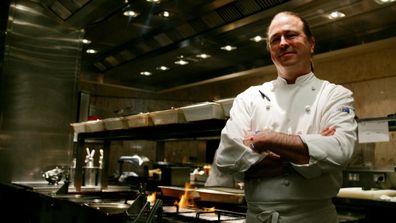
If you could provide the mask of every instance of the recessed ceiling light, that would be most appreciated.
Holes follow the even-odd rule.
[[[82,39],[82,43],[85,44],[89,44],[92,42],[90,40],[86,39]]]
[[[125,11],[124,11],[123,15],[125,16],[132,17],[136,17],[140,14],[132,10],[127,10]]]
[[[139,73],[141,74],[140,75],[148,76],[152,75],[152,73],[147,71],[143,71]]]
[[[173,63],[180,65],[185,65],[189,63],[188,61],[181,59],[178,60]]]
[[[341,18],[347,16],[343,13],[338,11],[334,11],[332,12],[328,15],[329,20],[330,19],[336,19]]]
[[[252,38],[250,38],[251,41],[258,42],[264,41],[266,38],[262,36],[258,35]]]
[[[237,47],[229,45],[227,45],[220,48],[223,50],[230,51],[237,49]]]
[[[177,57],[180,59],[176,61],[173,63],[180,65],[185,65],[189,63],[189,61],[183,59],[184,57],[185,56],[181,55]]]
[[[160,3],[160,0],[145,0],[148,2],[157,3],[157,4]]]
[[[165,18],[169,18],[172,14],[168,11],[164,10],[166,11],[163,11],[157,14],[160,16]]]
[[[377,3],[380,4],[384,4],[388,3],[395,2],[396,0],[373,0]]]
[[[169,67],[165,66],[160,66],[155,68],[158,70],[165,71],[165,70],[169,70]]]
[[[211,55],[203,53],[201,54],[197,54],[196,57],[203,59],[205,59],[211,57]]]
[[[90,54],[94,54],[97,53],[97,50],[92,49],[88,49],[87,48],[86,53]]]

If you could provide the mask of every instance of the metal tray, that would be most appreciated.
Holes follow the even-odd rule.
[[[154,125],[173,124],[182,123],[186,122],[183,112],[179,109],[177,108],[174,108],[166,110],[151,112],[149,113],[153,121]]]
[[[186,119],[186,121],[197,121],[201,120],[220,119],[225,119],[225,117],[224,113],[220,104],[213,102],[204,102],[202,103],[185,106],[180,108],[183,112]]]
[[[214,189],[204,188],[200,188],[196,190],[198,192],[200,200],[202,201],[215,202],[227,203],[234,204],[241,204],[245,202],[245,198],[244,195],[243,190],[232,189],[226,190],[229,188],[222,188],[224,189],[218,188]]]
[[[179,198],[187,192],[190,197],[194,198],[198,198],[199,196],[195,188],[176,187],[174,186],[158,186],[161,190],[162,196],[169,197]]]

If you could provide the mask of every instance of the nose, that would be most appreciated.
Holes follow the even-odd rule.
[[[288,42],[284,35],[282,35],[280,39],[279,45],[282,47],[289,45],[288,44]]]

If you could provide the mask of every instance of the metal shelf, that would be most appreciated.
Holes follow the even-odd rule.
[[[135,128],[114,130],[97,132],[86,132],[78,134],[78,141],[87,139],[94,140],[162,140],[178,138],[178,139],[185,138],[193,138],[219,136],[221,131],[225,124],[225,120],[214,119],[212,120],[207,120],[190,122],[173,124],[151,126]]]
[[[157,125],[144,127],[96,132],[86,132],[77,134],[78,143],[76,153],[76,165],[74,183],[77,192],[81,192],[83,171],[84,144],[89,141],[95,141],[99,140],[103,142],[103,149],[104,155],[103,166],[100,185],[101,189],[106,189],[108,185],[106,173],[108,173],[110,142],[116,140],[150,140],[159,141],[181,139],[201,140],[206,138],[219,137],[222,129],[223,129],[227,120],[214,119],[210,120],[206,120],[182,123],[162,125]]]

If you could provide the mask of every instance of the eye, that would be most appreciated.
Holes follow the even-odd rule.
[[[290,34],[286,34],[285,37],[287,39],[293,39],[297,37],[299,35],[296,33],[288,33]]]
[[[274,36],[276,37],[272,37],[270,40],[270,44],[276,44],[280,42],[280,37],[278,36]]]

